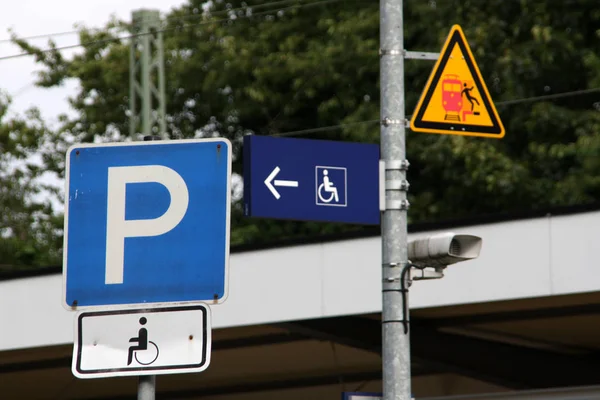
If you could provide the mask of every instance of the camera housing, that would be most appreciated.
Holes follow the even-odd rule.
[[[436,270],[443,269],[451,264],[474,259],[478,257],[480,253],[482,245],[482,238],[474,235],[462,234],[455,234],[453,231],[413,240],[408,243],[408,258],[410,262],[418,266],[435,268]]]

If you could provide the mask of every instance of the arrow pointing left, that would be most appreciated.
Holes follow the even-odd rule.
[[[289,187],[298,187],[298,181],[286,180],[274,180],[274,179],[280,171],[280,169],[277,165],[266,179],[265,179],[264,183],[271,192],[276,199],[279,199],[281,196],[274,186]]]

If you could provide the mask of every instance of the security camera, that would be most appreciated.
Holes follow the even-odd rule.
[[[478,258],[482,245],[482,238],[472,235],[458,235],[452,232],[448,232],[427,237],[413,240],[408,243],[408,258],[412,264],[424,267],[431,267],[440,270],[451,264]]]

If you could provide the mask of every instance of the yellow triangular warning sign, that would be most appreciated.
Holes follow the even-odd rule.
[[[410,124],[411,130],[419,132],[449,134],[495,138],[502,138],[505,133],[504,127],[499,117],[460,25],[454,25],[451,30],[414,112]]]

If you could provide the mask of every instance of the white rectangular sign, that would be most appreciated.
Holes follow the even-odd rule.
[[[210,363],[211,345],[211,321],[210,310],[206,304],[180,307],[165,307],[146,309],[131,309],[85,312],[78,313],[75,318],[75,334],[72,371],[77,378],[95,378],[138,375],[151,375],[198,372],[205,370]]]

